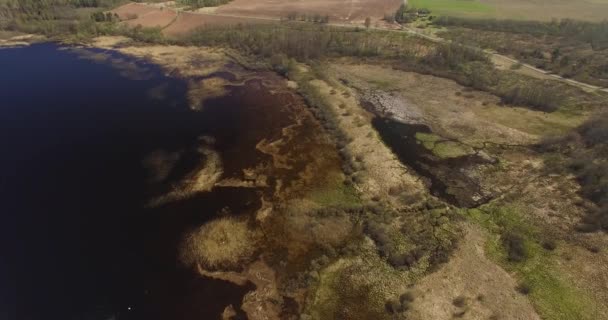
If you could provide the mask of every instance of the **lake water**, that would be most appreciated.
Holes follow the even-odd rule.
[[[161,187],[152,185],[142,159],[156,151],[188,153],[203,134],[216,137],[219,153],[237,155],[234,161],[226,161],[224,176],[263,156],[255,151],[255,140],[241,139],[246,129],[263,127],[265,121],[278,122],[271,117],[251,123],[254,114],[266,114],[259,109],[269,107],[264,102],[245,98],[256,95],[244,87],[234,90],[230,96],[207,102],[203,112],[193,112],[187,107],[185,81],[168,77],[156,66],[111,53],[111,58],[130,68],[119,68],[111,63],[82,59],[77,52],[60,48],[53,44],[37,44],[28,47],[0,49],[0,139],[2,150],[0,161],[0,197],[2,208],[3,241],[6,246],[1,262],[3,318],[36,319],[217,319],[227,304],[237,306],[252,286],[239,287],[225,282],[197,277],[177,263],[176,247],[183,232],[206,221],[222,208],[239,213],[253,212],[259,205],[258,191],[253,188],[224,188],[181,201],[145,210],[145,202]],[[181,159],[165,185],[178,178],[200,159],[192,156]]]

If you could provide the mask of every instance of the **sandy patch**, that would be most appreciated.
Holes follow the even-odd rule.
[[[15,47],[28,46],[34,42],[43,40],[44,38],[43,36],[28,34],[23,35],[10,36],[4,39],[0,38],[0,48],[7,47]]]
[[[122,45],[126,44],[132,41],[130,38],[122,36],[101,36],[93,39],[93,46],[97,47],[108,48],[113,48]]]

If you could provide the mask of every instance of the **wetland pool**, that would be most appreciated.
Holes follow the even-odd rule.
[[[2,289],[2,299],[7,306],[16,305],[16,310],[6,313],[9,318],[32,319],[217,319],[228,305],[233,305],[239,318],[245,317],[239,306],[245,294],[254,288],[253,284],[238,286],[228,282],[200,277],[178,263],[176,248],[184,232],[205,222],[222,212],[232,214],[250,214],[260,208],[260,197],[265,191],[255,187],[241,188],[227,186],[152,206],[148,205],[150,198],[168,191],[206,159],[207,154],[196,153],[202,141],[212,141],[214,151],[221,156],[221,178],[242,176],[242,170],[272,158],[255,146],[262,139],[276,139],[282,128],[292,123],[288,106],[296,95],[267,93],[263,79],[251,79],[238,86],[229,87],[227,96],[206,100],[204,110],[194,112],[188,107],[186,80],[167,76],[159,66],[113,52],[86,48],[89,53],[106,55],[102,61],[83,57],[82,52],[50,43],[42,43],[24,47],[0,49],[0,139],[3,149],[0,191],[5,243],[9,244],[0,266],[7,276]]]

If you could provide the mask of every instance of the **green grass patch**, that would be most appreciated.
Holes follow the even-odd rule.
[[[363,319],[389,320],[395,318],[385,310],[385,303],[392,298],[397,298],[405,291],[405,287],[423,274],[423,270],[400,271],[393,268],[378,256],[376,247],[369,241],[362,239],[358,242],[352,244],[356,246],[355,255],[340,258],[318,272],[318,282],[310,290],[301,319],[349,319],[356,320]]]
[[[443,158],[453,158],[463,156],[470,154],[474,151],[472,148],[465,145],[457,141],[444,140],[441,136],[432,133],[428,133],[416,132],[416,140],[423,144],[423,146],[434,154],[438,157]]]
[[[475,150],[458,142],[454,141],[443,141],[445,142],[436,143],[434,148],[432,150],[435,155],[441,158],[454,158],[464,156],[471,154]]]
[[[432,150],[434,147],[436,142],[441,141],[442,139],[443,138],[435,134],[429,133],[417,132],[415,136],[417,140],[421,142],[426,149]]]
[[[356,191],[352,185],[339,184],[339,185],[333,187],[323,188],[317,189],[311,192],[310,199],[322,206],[346,206],[361,205],[362,203],[358,196]]]
[[[393,87],[393,83],[389,81],[385,80],[375,79],[371,79],[367,81],[377,89],[382,89],[386,90],[391,88]]]
[[[499,206],[490,204],[477,209],[462,210],[468,217],[488,230],[493,236],[486,244],[486,253],[508,271],[516,274],[521,282],[530,289],[529,296],[533,304],[543,319],[567,320],[572,319],[595,319],[593,311],[597,302],[591,297],[577,290],[566,281],[553,269],[554,259],[553,253],[542,248],[540,239],[541,234],[537,228],[525,220],[519,209],[515,206]],[[509,259],[509,255],[504,243],[505,234],[515,234],[522,239],[525,257],[522,261],[513,261]]]
[[[408,3],[410,7],[430,9],[432,13],[438,15],[448,15],[467,16],[471,14],[487,13],[491,13],[495,10],[493,7],[478,0],[409,0]]]

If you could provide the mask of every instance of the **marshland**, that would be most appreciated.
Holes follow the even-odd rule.
[[[192,1],[133,3],[111,0],[4,1],[0,1],[1,127],[3,131],[2,186],[7,249],[7,305],[17,305],[5,313],[11,318],[177,319],[608,319],[607,192],[606,106],[608,99],[601,72],[607,29],[594,12],[602,1],[581,5],[568,21],[513,15],[517,7],[477,0],[463,6],[441,1],[363,3],[359,6],[330,2],[257,4]],[[569,18],[557,5],[555,18]]]

